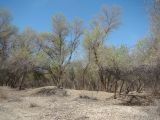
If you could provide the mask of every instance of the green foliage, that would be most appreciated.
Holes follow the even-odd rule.
[[[6,10],[4,9],[0,9],[0,59],[1,63],[3,60],[5,61],[7,56],[9,52],[10,47],[9,43],[9,39],[16,33],[16,29],[11,23],[11,17],[10,13]],[[2,61],[1,60],[2,58]]]
[[[111,67],[109,68],[115,67],[122,68],[122,69],[126,67],[128,67],[132,65],[131,54],[128,52],[130,52],[128,48],[126,47],[128,46],[122,45],[120,47],[110,46],[101,46],[98,50],[99,63],[103,66],[106,67]],[[93,59],[89,60],[91,61],[91,65],[93,69],[97,69],[97,68],[94,64],[94,59],[93,56],[90,57],[93,58]]]
[[[58,79],[58,83],[59,83],[61,78],[63,75],[65,68],[69,63],[71,60],[73,54],[78,45],[80,38],[82,34],[82,21],[76,19],[71,23],[68,22],[65,17],[61,14],[58,14],[52,17],[53,32],[52,33],[46,32],[45,33],[41,33],[40,38],[41,38],[40,42],[42,50],[48,57],[47,57],[49,62],[48,63],[50,70],[54,77],[53,79]]]

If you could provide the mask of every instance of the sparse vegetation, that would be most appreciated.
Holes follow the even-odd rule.
[[[107,103],[109,106],[108,102],[115,103],[119,110],[122,106],[133,110],[136,110],[129,107],[143,107],[148,110],[148,107],[153,106],[155,100],[160,101],[160,0],[152,0],[149,4],[148,8],[149,23],[150,27],[148,35],[138,40],[131,50],[129,46],[123,44],[119,46],[113,45],[109,45],[106,41],[109,37],[110,34],[114,34],[114,31],[121,26],[121,6],[103,6],[98,15],[93,17],[90,24],[83,24],[82,20],[78,18],[72,20],[68,19],[62,14],[56,14],[51,18],[52,27],[51,25],[52,31],[37,32],[30,27],[25,28],[23,31],[18,31],[18,28],[13,24],[10,12],[5,9],[0,9],[0,86],[6,86],[12,88],[7,94],[4,89],[0,89],[0,101],[2,100],[7,108],[6,102],[11,105],[11,103],[20,104],[25,106],[25,102],[28,98],[35,99],[35,97],[45,100],[42,103],[52,97],[57,99],[53,102],[55,109],[61,109],[63,114],[63,108],[66,111],[69,109],[74,110],[67,113],[68,117],[75,110],[80,111],[71,107],[76,103],[80,103],[85,101],[76,101],[75,98],[80,99],[93,100],[99,104],[94,108],[95,111],[89,110],[95,114],[96,108],[101,107],[101,112],[105,111],[102,101]],[[101,91],[104,96],[110,94],[110,97],[106,96],[105,100],[100,100],[99,96],[90,96],[86,94],[72,94],[78,90],[82,90],[86,92],[85,90],[97,92]],[[42,106],[35,102],[31,101],[29,103],[29,108],[32,108]],[[81,115],[73,119],[91,119],[86,115],[79,114]],[[79,48],[83,54],[82,58],[76,53]],[[160,116],[160,106],[159,102],[156,111]],[[53,104],[45,104],[45,110],[51,111],[47,107]],[[90,104],[84,104],[91,109]],[[69,101],[70,106],[64,105]],[[60,100],[60,103],[56,106],[57,101]],[[2,104],[0,102],[0,114],[1,112],[1,108]],[[9,93],[15,92],[14,96]],[[145,118],[150,117],[143,114]],[[156,118],[160,118],[155,114]],[[54,118],[57,119],[64,119],[62,118]],[[29,93],[33,90],[32,94]],[[6,88],[7,92],[9,88]],[[25,92],[29,92],[26,95]],[[140,119],[140,117],[134,119]]]
[[[61,89],[56,87],[52,88],[43,88],[39,90],[35,93],[33,93],[33,95],[37,95],[46,96],[52,96],[56,95],[61,96],[68,96],[67,91],[65,89]]]

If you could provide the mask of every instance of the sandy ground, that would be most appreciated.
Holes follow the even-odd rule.
[[[120,105],[121,100],[114,100],[113,98],[113,94],[111,93],[102,92],[79,90],[65,90],[67,91],[67,95],[63,96],[61,93],[53,95],[48,96],[42,95],[36,95],[37,92],[44,88],[30,89],[19,91],[4,87],[1,87],[0,90],[1,94],[3,91],[3,95],[0,98],[0,120],[160,120],[160,116],[157,113],[157,106],[128,106]],[[83,99],[78,96],[82,95],[84,95],[88,96],[92,98],[97,98],[97,100],[93,99]],[[47,88],[55,88],[53,87],[47,86],[49,87],[44,87]]]

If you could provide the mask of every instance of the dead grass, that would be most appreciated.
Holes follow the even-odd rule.
[[[4,100],[2,99],[6,100],[7,99],[7,95],[2,92],[0,92],[0,99],[1,99]]]

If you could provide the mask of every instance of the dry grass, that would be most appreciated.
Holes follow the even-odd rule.
[[[7,99],[7,95],[5,94],[1,91],[0,92],[0,99],[3,99],[1,100],[5,99],[6,100]]]
[[[160,116],[160,100],[158,101],[156,101],[156,105],[157,107],[156,111],[159,116]]]
[[[2,90],[5,88],[0,88],[0,100],[6,100],[8,97],[7,92],[4,91],[6,90]]]

